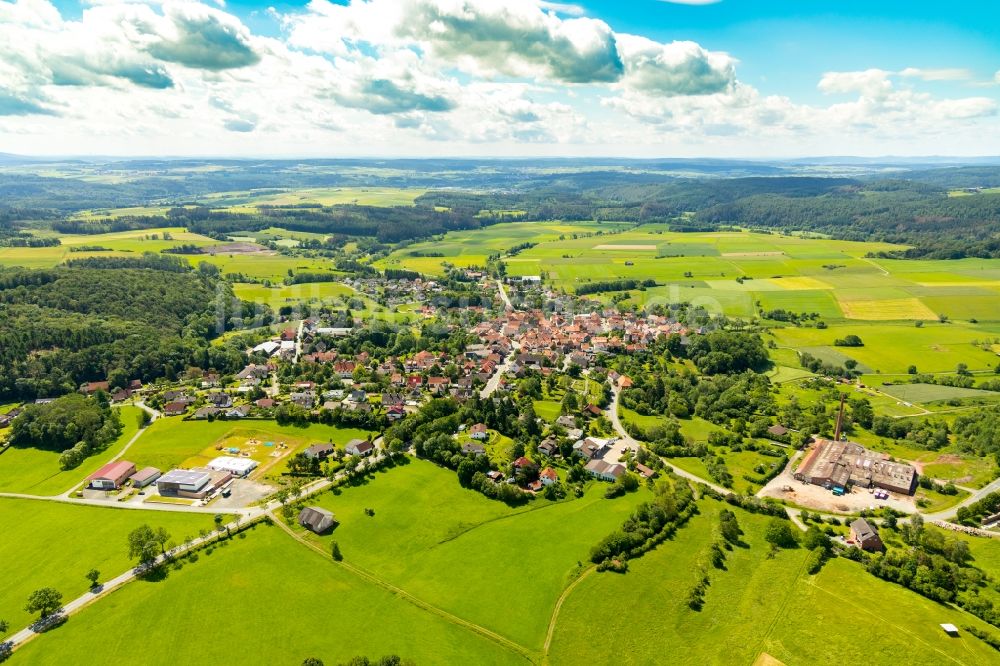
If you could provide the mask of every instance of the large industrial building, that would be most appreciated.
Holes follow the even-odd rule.
[[[216,458],[209,462],[207,466],[209,469],[221,472],[229,472],[234,476],[245,477],[258,466],[257,462],[249,458],[241,458],[229,456],[222,456]]]
[[[851,486],[866,488],[879,488],[898,493],[912,495],[916,488],[917,474],[915,468],[907,464],[890,461],[886,455],[868,450],[862,446],[853,442],[818,439],[794,475],[796,479],[809,483],[823,486],[835,491],[844,492]]]
[[[159,477],[156,481],[158,493],[163,496],[169,496],[193,499],[202,499],[224,485],[232,479],[233,475],[229,472],[219,471],[203,468],[197,468],[192,470],[174,469]]]

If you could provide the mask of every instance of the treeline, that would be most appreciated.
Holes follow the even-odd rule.
[[[199,206],[175,207],[163,215],[141,215],[91,219],[64,219],[52,223],[53,229],[68,234],[99,234],[167,226],[183,226],[192,232],[222,239],[229,234],[258,231],[275,226],[295,231],[344,236],[376,237],[382,243],[392,243],[460,230],[476,229],[496,222],[477,217],[474,211],[462,210],[441,210],[425,206],[402,206],[386,207],[339,204],[331,206],[260,206],[256,213],[239,213]]]
[[[640,556],[673,535],[689,518],[698,512],[690,486],[678,477],[669,474],[655,483],[653,499],[638,506],[620,528],[605,537],[591,549],[590,560],[604,569],[623,570],[623,562]]]
[[[625,291],[640,288],[657,287],[656,281],[652,279],[648,279],[640,281],[633,279],[620,279],[616,280],[589,282],[575,286],[575,290],[578,295],[582,295],[615,291]]]

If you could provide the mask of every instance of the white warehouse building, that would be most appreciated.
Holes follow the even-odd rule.
[[[243,477],[247,476],[250,472],[258,466],[257,462],[248,458],[240,458],[228,456],[222,456],[214,459],[206,465],[211,470],[230,473],[234,476]]]

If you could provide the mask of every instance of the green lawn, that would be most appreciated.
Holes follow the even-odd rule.
[[[493,630],[533,650],[540,649],[554,604],[579,562],[586,562],[590,547],[621,524],[638,502],[649,495],[645,489],[615,500],[603,499],[605,484],[593,483],[583,498],[553,504],[539,498],[523,507],[512,509],[459,486],[455,474],[423,461],[416,461],[380,474],[365,486],[348,488],[339,495],[324,493],[317,503],[333,511],[341,523],[332,536],[313,537],[327,549],[332,538],[338,541],[346,561],[370,571],[422,599]],[[375,516],[365,516],[364,508],[373,508]]]
[[[804,573],[804,551],[783,551],[771,560],[761,532],[768,519],[736,510],[749,548],[736,548],[727,555],[726,570],[710,569],[711,582],[703,609],[697,613],[686,606],[687,594],[695,582],[696,568],[710,542],[720,503],[701,503],[702,512],[672,540],[631,563],[627,575],[596,574],[584,579],[563,604],[550,654],[551,664],[661,664],[668,654],[670,664],[752,664],[763,651],[789,665],[838,663],[864,645],[868,664],[981,664],[998,662],[995,650],[965,633],[959,639],[948,638],[937,625],[942,622],[987,627],[968,614],[939,605],[902,588],[870,576],[854,563],[834,559],[815,577]],[[600,618],[602,640],[595,640],[594,618]]]
[[[12,448],[0,454],[0,492],[11,492],[38,495],[56,495],[75,488],[88,476],[114,457],[137,432],[139,408],[131,406],[124,406],[120,408],[123,428],[122,435],[104,451],[87,459],[76,469],[64,471],[59,468],[60,453],[32,448],[18,449]]]
[[[307,657],[318,657],[328,664],[344,663],[353,657],[397,654],[418,664],[447,663],[501,664],[526,663],[524,658],[466,629],[415,606],[335,565],[332,561],[300,545],[274,526],[261,525],[208,554],[202,550],[198,560],[171,571],[164,581],[133,583],[69,620],[66,625],[27,644],[14,658],[11,664],[77,664],[83,654],[98,654],[109,663],[140,663],[151,666],[175,666],[178,645],[198,663],[300,664]]]
[[[0,571],[6,572],[0,578],[0,619],[7,619],[16,631],[32,620],[23,609],[29,594],[35,589],[51,586],[63,593],[66,602],[84,593],[90,585],[83,576],[92,568],[97,568],[105,579],[117,576],[133,564],[127,557],[126,535],[136,527],[145,523],[153,527],[164,527],[178,544],[186,537],[198,535],[200,529],[213,529],[213,516],[204,514],[187,514],[175,512],[155,512],[86,506],[46,501],[0,498],[0,523],[4,526],[3,537],[0,541]]]

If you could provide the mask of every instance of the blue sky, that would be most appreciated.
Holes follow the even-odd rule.
[[[275,4],[223,0],[89,1],[0,0],[0,151],[40,153],[271,155],[552,155],[733,156],[1000,154],[1000,3],[826,0],[725,0],[707,5],[651,0],[594,0],[575,4],[528,0],[323,0]]]

